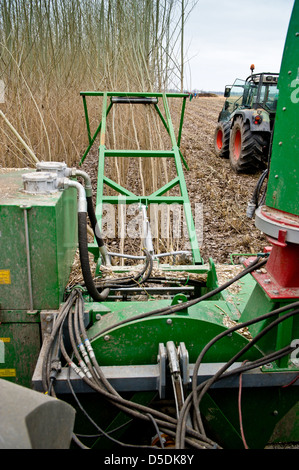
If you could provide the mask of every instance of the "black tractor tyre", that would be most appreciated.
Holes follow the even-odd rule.
[[[214,137],[214,150],[216,154],[217,157],[226,158],[230,157],[229,156],[229,151],[230,129],[230,123],[228,122],[218,122],[218,123],[215,130]]]
[[[229,153],[230,164],[233,170],[237,173],[255,173],[260,169],[265,167],[265,162],[267,155],[268,140],[263,133],[255,132],[251,131],[249,123],[243,121],[242,117],[237,117],[232,127],[230,136]]]

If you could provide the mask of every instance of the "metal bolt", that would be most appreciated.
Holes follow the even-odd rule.
[[[268,284],[272,281],[269,279],[265,279],[264,282],[266,284]]]
[[[280,141],[279,143],[280,147],[282,145],[282,141]]]
[[[278,410],[274,410],[273,413],[274,416],[277,416],[278,414]]]
[[[109,341],[110,339],[110,335],[105,335],[104,338],[105,341]]]
[[[167,324],[172,324],[172,319],[167,319]]]
[[[278,178],[280,176],[276,175],[275,174],[275,178]]]
[[[268,363],[267,365],[266,363],[264,367],[270,369],[274,368],[273,367],[272,363]]]
[[[285,111],[286,109],[286,107],[283,107],[282,110]]]
[[[96,318],[95,316],[96,320],[101,320],[102,316],[101,318],[101,314],[96,314]]]
[[[279,294],[279,291],[275,290],[272,290],[272,293],[276,295]]]

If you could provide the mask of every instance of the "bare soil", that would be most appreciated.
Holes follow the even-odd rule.
[[[200,242],[200,252],[205,262],[211,257],[215,263],[230,263],[238,258],[235,254],[243,253],[247,254],[261,252],[267,243],[265,236],[255,227],[254,219],[249,219],[246,215],[247,204],[250,200],[259,177],[259,173],[253,175],[239,174],[234,173],[229,164],[229,160],[220,158],[215,155],[213,140],[218,117],[224,101],[224,97],[208,97],[202,96],[187,101],[185,113],[181,145],[182,153],[188,164],[190,170],[185,172],[185,177],[192,209],[196,203],[202,204],[203,214],[203,236]],[[93,148],[82,167],[92,176],[94,190],[96,190],[98,152]],[[110,252],[119,248],[118,243],[110,239],[106,243]],[[129,178],[134,188],[136,174],[133,170]]]
[[[204,235],[201,250],[202,257],[206,260],[209,256],[213,258],[215,262],[224,263],[230,262],[230,255],[236,253],[254,253],[261,252],[267,243],[265,237],[255,226],[254,219],[247,218],[246,213],[247,205],[251,198],[259,177],[260,173],[252,175],[238,174],[234,173],[229,164],[229,160],[220,158],[215,155],[213,139],[219,113],[223,105],[224,97],[198,97],[189,102],[186,108],[182,141],[182,153],[186,156],[190,169],[190,173],[186,179],[190,200],[202,203],[204,216]]]

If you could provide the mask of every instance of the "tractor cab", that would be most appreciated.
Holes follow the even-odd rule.
[[[278,96],[278,90],[277,85],[279,73],[253,73],[254,65],[251,65],[252,74],[245,79],[247,80],[236,79],[233,85],[225,87],[224,96],[226,99],[222,109],[219,114],[218,121],[215,129],[214,138],[214,148],[217,156],[226,158],[230,158],[231,165],[234,171],[239,172],[254,172],[267,166],[272,133],[273,133],[276,111]],[[242,141],[242,146],[235,144]]]
[[[236,79],[233,85],[225,87],[224,97],[227,97],[223,107],[220,113],[218,121],[228,121],[236,110],[240,108],[257,109],[262,108],[272,116],[275,114],[277,105],[278,93],[277,83],[279,74],[262,73],[260,74],[251,74],[246,80]]]
[[[262,108],[266,111],[272,114],[276,112],[277,101],[278,97],[278,87],[277,89],[278,74],[260,73],[262,74],[253,74],[246,79],[244,87],[243,101],[242,104],[243,106],[254,109]]]

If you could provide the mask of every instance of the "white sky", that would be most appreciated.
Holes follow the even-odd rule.
[[[250,65],[255,63],[255,72],[279,72],[285,41],[294,0],[199,0],[187,20],[185,28],[185,48],[188,61],[185,65],[184,82],[185,89],[191,90],[196,89],[207,91],[223,91],[226,84],[232,84],[235,78],[246,78],[250,73]]]

